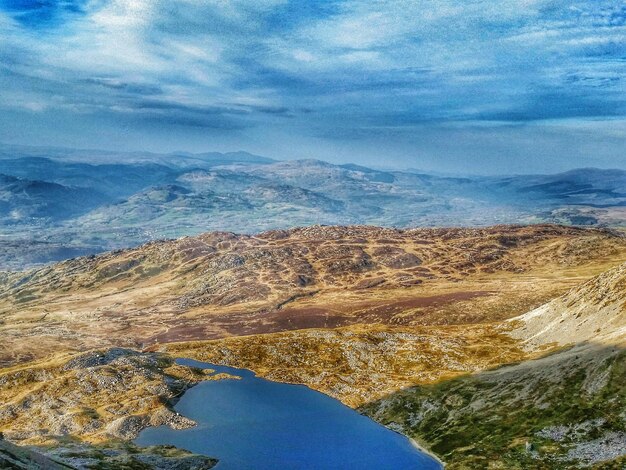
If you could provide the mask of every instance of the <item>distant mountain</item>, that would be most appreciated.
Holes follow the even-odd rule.
[[[361,172],[366,175],[370,181],[385,183],[393,183],[395,179],[394,175],[392,173],[375,170],[365,167],[359,165],[351,164],[343,164],[345,165],[340,165],[341,167],[352,171],[356,171]]]
[[[344,208],[344,202],[329,198],[320,193],[299,187],[282,184],[270,184],[264,185],[256,185],[246,189],[244,193],[248,198],[252,204],[285,204],[296,205],[300,207],[307,207],[320,210],[328,213],[339,212]]]
[[[317,160],[297,160],[293,161],[280,162],[260,167],[242,168],[243,172],[275,180],[288,184],[314,190],[338,191],[361,190],[373,189],[373,184],[386,179],[388,184],[394,181],[393,175],[375,171],[367,168],[354,165],[345,165],[341,166]]]
[[[218,192],[238,192],[243,191],[252,186],[262,184],[268,184],[270,180],[231,169],[221,168],[208,170],[198,169],[188,171],[181,174],[177,179],[177,183],[196,191],[212,190]]]
[[[74,149],[51,147],[35,147],[0,144],[0,160],[30,157],[39,157],[67,163],[78,163],[95,165],[110,164],[117,164],[132,165],[149,163],[162,165],[177,168],[185,168],[194,167],[209,168],[214,166],[232,164],[259,164],[276,162],[273,159],[248,153],[243,151],[222,153],[218,152],[197,153],[179,152],[164,154],[145,152],[122,152],[82,149]]]
[[[0,173],[0,221],[4,224],[10,225],[28,223],[40,221],[60,221],[72,218],[84,213],[106,202],[108,198],[99,192],[83,188],[70,187],[44,181],[24,179],[6,175]]]
[[[240,215],[252,210],[251,204],[243,197],[237,194],[219,194],[209,190],[196,192],[178,185],[167,185],[148,188],[139,192],[126,199],[112,204],[104,205],[79,218],[75,222],[84,231],[100,238],[109,236],[114,233],[116,239],[133,240],[132,244],[141,239],[148,240],[181,236],[197,232],[198,228],[211,223],[212,218],[223,216],[227,213]],[[69,223],[66,230],[72,230]]]
[[[497,182],[495,186],[508,190],[512,190],[521,197],[547,204],[557,202],[562,204],[579,205],[585,205],[597,207],[602,207],[620,205],[626,205],[626,170],[606,170],[591,168],[584,168],[553,175],[519,176],[503,179]]]
[[[112,198],[127,196],[145,188],[167,182],[174,181],[179,172],[168,167],[154,163],[140,164],[107,164],[97,165],[69,162],[62,162],[41,157],[26,157],[14,159],[0,159],[0,173],[3,173],[23,178],[42,180],[68,186],[90,188],[107,195]]]
[[[150,240],[196,234],[209,230],[224,230],[250,234],[265,230],[320,224],[332,225],[367,224],[394,227],[432,226],[484,226],[503,223],[536,223],[547,222],[579,225],[626,226],[626,170],[580,169],[554,175],[525,175],[501,177],[453,177],[409,171],[378,170],[355,164],[337,165],[318,160],[278,161],[244,152],[155,154],[144,152],[130,153],[0,146],[0,173],[20,181],[4,181],[0,212],[8,246],[0,256],[0,268],[30,266],[29,243],[37,243],[37,260],[45,260],[44,246],[51,246],[50,260],[58,259],[59,253],[81,253],[136,245]],[[45,236],[34,235],[26,226],[31,223],[46,224]]]
[[[214,152],[194,154],[192,153],[177,153],[171,154],[173,163],[178,166],[184,161],[186,166],[190,166],[199,165],[203,167],[210,166],[217,166],[239,164],[268,164],[276,162],[276,160],[242,151],[230,152],[224,153]]]

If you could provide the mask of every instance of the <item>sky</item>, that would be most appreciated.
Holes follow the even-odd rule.
[[[162,152],[181,150],[194,152],[244,150],[280,159],[311,158],[376,166],[487,174],[552,172],[578,167],[626,168],[626,1],[610,0],[417,0],[413,1],[313,0],[0,0],[0,141],[5,143]]]

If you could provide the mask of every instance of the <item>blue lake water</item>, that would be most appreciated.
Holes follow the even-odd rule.
[[[251,371],[221,366],[180,358],[178,364],[206,368],[239,376],[241,380],[228,379],[202,382],[185,393],[175,407],[175,411],[199,423],[196,427],[183,430],[174,430],[166,426],[146,428],[135,441],[139,445],[171,444],[190,451],[220,459],[217,470],[312,469],[373,469],[441,469],[440,464],[414,447],[407,438],[384,427],[350,409],[338,401],[304,386],[276,383],[257,377]]]

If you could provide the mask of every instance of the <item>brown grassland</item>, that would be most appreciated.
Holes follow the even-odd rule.
[[[332,396],[419,440],[459,468],[481,468],[480,451],[457,451],[475,438],[467,428],[468,413],[445,416],[440,400],[450,399],[449,387],[475,390],[459,402],[479,410],[480,397],[475,387],[488,389],[487,399],[506,416],[515,400],[499,400],[500,394],[490,388],[494,375],[486,375],[483,382],[463,382],[469,374],[536,361],[559,345],[558,336],[545,334],[532,342],[525,341],[532,331],[543,331],[538,319],[557,321],[566,309],[583,301],[595,313],[594,324],[607,306],[593,296],[600,288],[615,293],[612,328],[623,326],[619,303],[623,297],[621,271],[578,292],[574,287],[626,261],[626,237],[619,231],[540,225],[532,226],[499,226],[482,229],[426,229],[398,230],[369,227],[316,227],[268,232],[254,236],[214,233],[171,241],[151,243],[138,248],[71,260],[27,272],[0,274],[0,429],[11,439],[28,443],[48,443],[63,435],[92,442],[130,438],[145,426],[165,423],[175,426],[192,425],[170,410],[179,395],[199,380],[212,379],[196,370],[173,365],[172,357],[187,357],[249,369],[272,380],[304,384]],[[441,436],[431,436],[402,410],[403,403],[411,403],[417,414],[429,399],[439,418],[453,422],[452,430],[463,428],[453,448],[440,445]],[[532,430],[493,428],[490,432],[505,433],[507,443],[492,441],[488,451],[498,455],[495,445],[513,445],[516,451],[494,460],[509,468],[524,468],[531,457],[518,450]],[[531,458],[551,468],[569,468],[554,453]],[[540,389],[540,381],[525,368],[518,373],[497,375],[513,382],[525,376]],[[565,294],[542,314],[507,322]],[[563,379],[560,388],[571,382],[560,365],[551,369]],[[571,339],[576,342],[578,327],[571,323]],[[615,355],[605,353],[597,368]],[[549,420],[535,423],[546,428],[555,423]],[[558,447],[563,454],[574,447]],[[621,332],[613,338],[619,346]]]

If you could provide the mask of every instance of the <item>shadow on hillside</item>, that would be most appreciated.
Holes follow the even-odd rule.
[[[626,394],[626,349],[623,344],[614,346],[591,343],[582,343],[575,346],[562,348],[537,359],[503,366],[472,375],[467,375],[433,385],[410,387],[360,407],[359,411],[386,425],[396,428],[400,425],[404,433],[422,443],[448,464],[448,468],[486,468],[492,465],[498,468],[576,468],[580,462],[592,463],[616,458],[626,453],[626,435],[623,430],[624,398]]]

